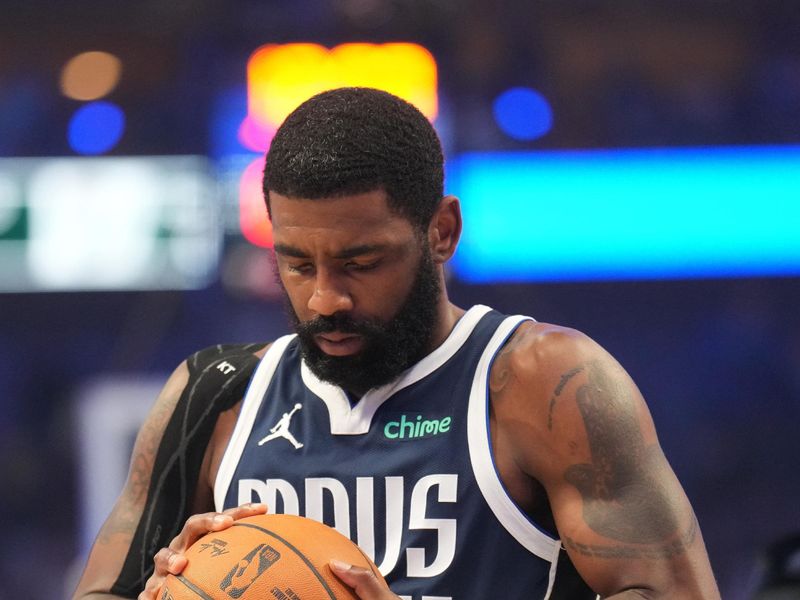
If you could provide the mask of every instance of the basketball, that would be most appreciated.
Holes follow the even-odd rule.
[[[350,540],[332,528],[307,518],[290,515],[258,515],[235,521],[231,527],[222,531],[212,532],[199,539],[185,553],[189,563],[179,576],[169,575],[157,596],[159,600],[231,600],[357,600],[357,596],[333,574],[328,564],[333,558],[372,570],[379,579],[383,579],[374,563]]]

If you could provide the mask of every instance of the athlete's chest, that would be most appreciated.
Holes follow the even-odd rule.
[[[236,471],[238,479],[280,480],[292,483],[301,501],[308,481],[316,477],[339,482],[337,489],[346,489],[351,496],[366,477],[378,481],[397,477],[404,478],[404,487],[413,486],[422,476],[447,473],[456,474],[470,470],[467,429],[467,410],[471,380],[469,371],[443,370],[392,393],[386,397],[366,397],[354,405],[338,390],[317,389],[303,381],[299,370],[285,369],[275,374],[256,414],[240,453]]]
[[[298,339],[288,336],[275,343],[258,367],[232,431],[229,423],[220,424],[221,438],[230,438],[215,477],[215,502],[219,507],[235,472],[237,480],[283,475],[286,481],[302,476],[304,480],[317,474],[333,478],[358,476],[391,477],[463,471],[468,468],[468,407],[470,397],[484,394],[474,379],[488,368],[481,365],[487,345],[504,318],[486,307],[473,307],[461,319],[442,345],[391,384],[368,392],[353,405],[342,390],[317,379],[302,359]]]
[[[468,498],[477,498],[468,445],[468,411],[472,374],[469,369],[441,369],[383,397],[366,397],[353,406],[345,396],[303,380],[303,373],[294,368],[278,368],[273,375],[257,411],[247,416],[251,423],[229,483],[225,486],[224,507],[255,501],[266,503],[274,512],[302,515],[328,524],[357,542],[386,574],[398,570],[407,577],[432,577],[444,571],[454,560],[458,525],[471,515]],[[231,443],[246,436],[241,429]]]
[[[401,597],[417,599],[487,597],[496,594],[496,581],[516,580],[510,597],[532,596],[546,589],[552,574],[546,564],[558,550],[557,544],[526,521],[498,481],[488,431],[488,381],[492,360],[523,318],[505,318],[495,313],[469,311],[467,325],[455,330],[441,352],[433,354],[390,387],[366,395],[354,406],[341,391],[309,377],[291,340],[277,341],[256,372],[229,440],[215,482],[215,506],[219,509],[255,501],[267,503],[271,511],[303,515],[330,525],[352,539],[370,555]],[[493,571],[478,581],[474,577],[474,548],[482,548],[497,558]],[[523,579],[507,570],[524,560],[532,565]]]

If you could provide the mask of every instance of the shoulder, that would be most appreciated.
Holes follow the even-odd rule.
[[[249,344],[219,344],[201,349],[192,353],[177,366],[167,380],[155,402],[139,436],[150,438],[160,438],[177,405],[189,396],[206,395],[212,396],[228,382],[238,382],[249,379],[258,362],[269,347],[269,343],[253,343]]]
[[[184,397],[191,387],[200,384],[207,386],[203,382],[216,376],[218,382],[229,379],[233,376],[249,375],[269,347],[270,343],[250,343],[246,344],[219,344],[201,349],[192,353],[179,363],[167,380],[159,395],[151,412],[150,422],[160,428],[170,416],[179,400]]]
[[[186,365],[190,372],[195,373],[202,372],[210,366],[218,365],[223,361],[230,359],[237,361],[256,359],[262,358],[270,344],[266,342],[258,343],[218,344],[198,350],[187,357],[186,361]]]
[[[268,347],[267,343],[218,344],[195,351],[182,361],[169,378],[139,433],[140,456],[150,471],[167,468],[167,463],[158,463],[158,456],[169,457],[178,451],[192,455],[185,460],[199,461],[192,468],[198,472],[202,482],[206,481],[207,462],[204,457],[217,451],[215,433],[219,421],[235,420],[240,405],[253,373]],[[199,494],[208,493],[201,485],[195,493],[195,503]]]
[[[588,427],[604,427],[609,420],[617,420],[627,415],[639,421],[651,440],[652,427],[644,401],[634,382],[616,360],[594,340],[578,330],[545,323],[527,322],[522,324],[497,355],[489,379],[493,417],[498,429],[513,442],[515,448],[530,451],[530,456],[554,458],[562,453],[566,457],[577,448],[586,446],[585,432]]]
[[[194,352],[185,358],[174,370],[167,380],[156,402],[155,410],[161,412],[174,406],[189,386],[196,383],[202,379],[208,379],[209,374],[219,376],[227,376],[247,370],[251,372],[269,348],[270,343],[260,343],[236,344],[219,344],[207,347]]]
[[[191,354],[185,361],[188,377],[181,398],[192,404],[194,398],[202,398],[201,405],[214,405],[214,411],[227,410],[240,401],[253,373],[269,347],[270,343],[251,343],[247,344],[219,344],[207,347]]]
[[[563,377],[596,361],[613,361],[612,357],[598,344],[587,335],[575,329],[552,324],[527,321],[521,324],[500,351],[495,360],[491,373],[490,386],[493,391],[499,391],[512,381],[523,383],[530,392],[551,390],[553,382],[558,382]]]

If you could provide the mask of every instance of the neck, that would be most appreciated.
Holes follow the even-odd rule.
[[[466,311],[452,303],[449,299],[442,275],[441,278],[441,293],[437,307],[437,323],[428,352],[431,352],[440,346],[447,338],[460,318],[464,315]]]
[[[437,319],[434,333],[426,354],[430,354],[432,352],[444,343],[461,317],[465,314],[465,310],[450,302],[447,296],[444,286],[441,287],[443,291],[437,304]],[[349,388],[344,390],[352,407],[358,403],[368,389],[355,389]]]

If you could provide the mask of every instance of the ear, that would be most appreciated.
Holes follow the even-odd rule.
[[[440,264],[444,263],[453,256],[460,238],[462,229],[462,220],[459,200],[453,196],[445,196],[441,200],[437,209],[432,218],[428,228],[428,238],[432,256],[435,262]]]

